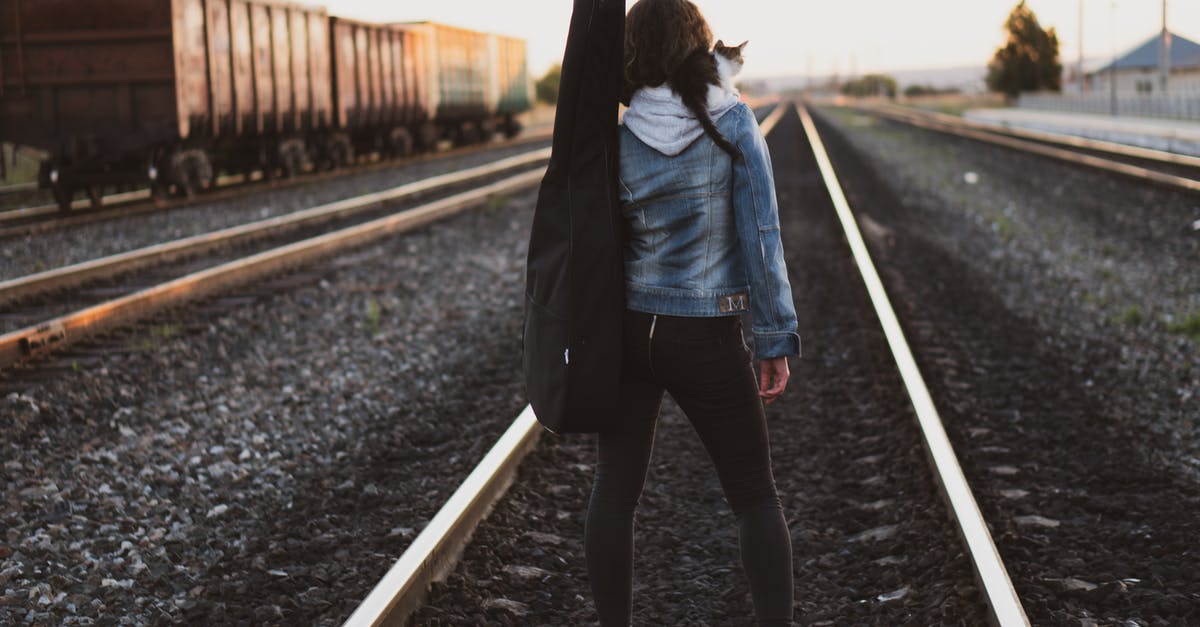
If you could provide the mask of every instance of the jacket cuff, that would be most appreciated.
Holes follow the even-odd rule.
[[[760,360],[786,356],[799,356],[801,352],[801,343],[800,336],[794,332],[786,332],[784,333],[754,333],[755,345],[755,357]]]

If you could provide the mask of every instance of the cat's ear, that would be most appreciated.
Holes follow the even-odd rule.
[[[748,39],[744,41],[740,44],[735,47],[740,50],[739,51],[744,49],[748,43]]]
[[[714,48],[722,48],[726,47],[723,41],[724,40],[718,40],[715,45]]]

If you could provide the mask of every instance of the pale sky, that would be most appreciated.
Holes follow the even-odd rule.
[[[707,17],[716,37],[735,42],[749,39],[745,77],[815,74],[824,75],[836,70],[841,74],[907,69],[927,69],[985,64],[1004,39],[1003,22],[1017,0],[694,0]],[[573,0],[451,0],[391,2],[368,0],[308,0],[314,4],[325,4],[332,13],[368,20],[395,21],[431,20],[521,37],[529,42],[531,72],[537,77],[562,56]],[[1161,29],[1162,0],[1083,0],[1085,57],[1110,60],[1115,46],[1122,54]],[[1057,27],[1064,64],[1076,63],[1080,33],[1078,18],[1079,0],[1027,0],[1044,27]],[[1200,42],[1200,0],[1170,0],[1167,10],[1168,26],[1173,31]]]

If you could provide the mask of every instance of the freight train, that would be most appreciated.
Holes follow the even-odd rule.
[[[314,167],[338,167],[354,161],[357,155],[377,152],[385,158],[432,150],[444,139],[460,146],[485,141],[499,131],[513,137],[520,129],[516,116],[532,107],[532,84],[527,72],[525,41],[436,23],[377,24],[333,17],[322,7],[259,0],[0,0],[0,141],[40,148],[51,156],[41,166],[39,186],[50,189],[64,210],[78,192],[87,193],[95,204],[106,187],[148,186],[157,199],[173,194],[190,196],[213,186],[219,173],[260,172],[266,177],[294,175]]]

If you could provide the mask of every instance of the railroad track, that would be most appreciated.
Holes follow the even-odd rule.
[[[407,231],[483,202],[492,196],[507,194],[539,182],[550,149],[539,149],[488,164],[289,214],[14,279],[0,283],[0,317],[8,329],[0,338],[0,369],[9,368],[103,330],[110,329],[259,278],[287,270],[389,234]],[[470,189],[394,213],[394,204],[430,194],[458,190],[465,185]],[[118,285],[95,285],[119,277]],[[522,172],[495,180],[518,169]],[[338,230],[325,233],[332,223]]]
[[[1200,243],[1186,226],[1195,218],[1194,195],[1068,164],[890,122],[870,123],[849,111],[823,108],[814,112],[836,166],[846,172],[849,199],[871,219],[868,237],[919,358],[1029,616],[1035,624],[1097,623],[1195,624],[1200,581],[1189,562],[1199,492],[1195,488],[1194,408],[1154,402],[1157,398],[1196,397],[1195,348],[1167,325],[1172,311],[1197,311],[1195,261]],[[1149,322],[1125,321],[1078,295],[1123,284],[1133,287],[1116,303],[1135,303]],[[1154,546],[1128,541],[1121,529],[1143,528]],[[1165,432],[1183,445],[1149,439],[1142,434]],[[976,187],[962,177],[964,171],[976,172],[982,184]],[[1124,367],[1128,363],[1149,364],[1133,375]],[[1153,580],[1123,574],[1130,572],[1155,572]],[[1073,258],[1072,250],[1097,251]]]
[[[72,211],[64,213],[54,204],[45,204],[0,212],[0,239],[30,235],[79,226],[105,220],[110,220],[223,200],[253,191],[267,189],[286,189],[328,181],[354,174],[377,171],[494,148],[544,141],[550,137],[550,129],[540,129],[511,140],[423,154],[400,160],[375,160],[336,170],[313,172],[297,177],[265,179],[260,171],[246,175],[223,175],[217,178],[217,189],[191,198],[173,198],[164,203],[154,203],[147,188],[116,193],[100,198],[95,204],[89,199],[75,199],[72,204]],[[22,191],[28,193],[37,189],[35,184],[26,184]]]
[[[812,121],[805,109],[798,109],[820,168],[820,175],[836,208],[837,216],[867,290],[920,426],[921,436],[938,485],[968,555],[992,619],[1001,626],[1029,624],[941,424],[937,411],[906,341]],[[446,577],[479,522],[510,485],[519,462],[534,446],[541,430],[528,406],[461,486],[347,620],[347,627],[402,623],[421,604],[431,583]],[[769,133],[793,105],[782,102],[762,124],[764,133]]]
[[[20,183],[0,186],[0,197],[20,193],[25,193],[35,191],[37,190],[37,184],[30,182],[28,183]]]
[[[1175,189],[1200,193],[1200,158],[1131,146],[1046,132],[994,126],[935,112],[924,112],[893,106],[856,107],[861,112],[913,126],[983,142],[1120,175],[1131,179]]]

